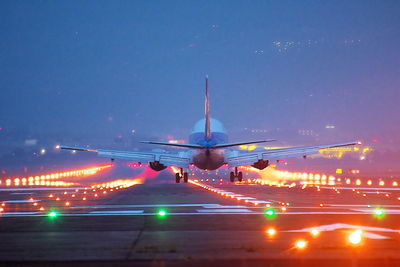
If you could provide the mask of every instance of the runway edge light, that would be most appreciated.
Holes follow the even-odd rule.
[[[167,211],[162,209],[163,210],[159,210],[157,213],[158,217],[165,217],[167,215]]]
[[[272,218],[276,216],[276,211],[273,209],[269,209],[265,210],[265,215],[270,218]]]

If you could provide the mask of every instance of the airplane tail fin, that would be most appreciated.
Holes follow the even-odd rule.
[[[205,101],[205,137],[207,141],[211,140],[211,126],[210,107],[209,99],[208,80],[208,76],[206,76],[205,80],[206,84]]]

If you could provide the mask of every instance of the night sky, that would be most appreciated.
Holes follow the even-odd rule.
[[[74,133],[86,135],[103,133],[117,135],[135,129],[138,133],[160,136],[175,134],[183,139],[195,121],[203,117],[204,76],[208,74],[210,81],[212,115],[223,122],[229,131],[238,131],[246,127],[258,129],[308,129],[321,130],[332,123],[348,140],[331,140],[344,141],[373,138],[398,138],[400,129],[400,1],[146,1],[4,1],[0,2],[0,128],[27,128],[35,132]]]

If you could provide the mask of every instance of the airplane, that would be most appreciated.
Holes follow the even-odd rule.
[[[208,76],[205,79],[205,117],[195,123],[189,136],[189,142],[185,144],[151,141],[141,141],[141,143],[165,146],[184,148],[184,151],[172,152],[144,151],[144,152],[86,148],[60,145],[59,148],[67,150],[92,152],[97,154],[97,156],[109,158],[113,161],[119,159],[143,163],[148,163],[149,167],[156,171],[161,171],[165,169],[169,166],[177,167],[180,171],[175,174],[175,180],[177,184],[183,179],[184,183],[188,182],[188,168],[193,165],[202,170],[215,170],[226,164],[233,170],[230,173],[230,181],[234,182],[236,178],[240,183],[243,179],[243,173],[237,170],[239,166],[251,166],[260,170],[267,168],[273,160],[279,161],[286,158],[295,157],[302,157],[306,158],[307,155],[318,154],[320,149],[357,145],[360,142],[353,142],[325,145],[295,147],[278,149],[272,149],[260,151],[248,151],[244,152],[233,148],[242,145],[246,145],[276,141],[274,140],[261,140],[242,142],[228,142],[228,135],[222,123],[216,119],[210,117],[210,107],[208,81]]]

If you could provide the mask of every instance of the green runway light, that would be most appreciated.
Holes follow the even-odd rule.
[[[163,217],[167,215],[167,212],[164,210],[159,210],[157,213],[158,216]]]
[[[374,215],[378,217],[382,217],[384,214],[384,213],[383,209],[375,209],[374,211]]]
[[[276,214],[275,210],[273,209],[268,209],[265,211],[265,215],[266,215],[271,218],[275,216]]]
[[[57,213],[55,211],[51,211],[48,215],[49,217],[53,218],[57,217]]]

